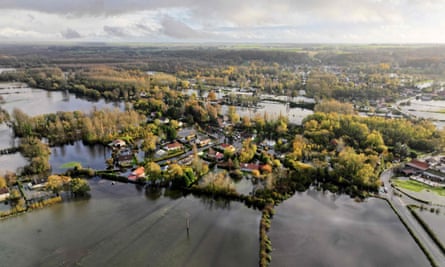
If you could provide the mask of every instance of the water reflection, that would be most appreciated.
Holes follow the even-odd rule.
[[[75,201],[53,206],[17,217],[8,219],[2,222],[2,226],[9,231],[3,231],[0,240],[2,266],[149,266],[182,266],[186,267],[223,266],[258,266],[258,224],[261,212],[251,210],[238,203],[232,203],[230,209],[209,209],[198,199],[190,195],[177,200],[161,197],[155,200],[148,199],[138,194],[134,185],[119,183],[113,186],[107,181],[97,181],[91,180],[92,196],[90,200]],[[190,219],[190,233],[187,237],[186,226],[186,212]]]
[[[201,196],[200,199],[201,203],[209,210],[218,209],[230,210],[231,202],[230,200],[218,199],[210,198],[212,197]]]
[[[277,207],[269,234],[274,247],[271,266],[295,266],[295,261],[300,266],[340,266],[344,267],[367,266],[429,266],[428,261],[386,202],[378,199],[369,199],[365,202],[359,203],[344,195],[337,195],[334,199],[332,194],[313,190],[309,190],[304,193],[297,194],[285,201]]]

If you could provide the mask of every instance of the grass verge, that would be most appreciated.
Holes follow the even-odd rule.
[[[445,196],[445,188],[442,188],[429,186],[420,182],[412,180],[406,180],[394,179],[392,181],[395,186],[408,190],[415,192],[420,192],[423,190],[425,190],[433,192],[441,196]]]

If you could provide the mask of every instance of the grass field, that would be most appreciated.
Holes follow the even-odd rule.
[[[394,185],[401,188],[409,190],[415,192],[419,192],[423,190],[425,190],[433,192],[441,196],[445,196],[445,188],[440,188],[429,186],[419,182],[411,180],[405,180],[396,179],[392,180]]]
[[[75,168],[77,166],[79,168],[81,167],[81,163],[77,162],[68,162],[64,164],[59,167],[65,169],[71,168]]]

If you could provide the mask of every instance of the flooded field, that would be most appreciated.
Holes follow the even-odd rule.
[[[362,266],[429,266],[429,262],[385,201],[377,199],[369,199],[363,203],[356,203],[347,196],[334,196],[330,194],[326,195],[320,192],[310,190],[304,193],[297,194],[277,207],[272,223],[270,235],[273,247],[271,266],[310,266],[314,267],[331,266],[351,267]]]
[[[176,195],[171,197],[155,195],[146,195],[145,190],[137,189],[134,185],[118,183],[112,186],[110,181],[98,180],[92,182],[92,197],[88,200],[79,200],[53,206],[17,217],[1,221],[0,254],[3,266],[221,266],[258,266],[258,227],[261,213],[237,203],[224,204],[208,200],[201,200],[191,196],[184,197]],[[186,230],[186,217],[190,220],[189,236]]]
[[[445,230],[444,226],[445,218],[444,208],[439,208],[439,212],[438,213],[432,212],[429,210],[420,211],[419,209],[416,209],[416,212],[420,217],[429,227],[435,234],[437,237],[441,242],[441,243],[445,245]]]

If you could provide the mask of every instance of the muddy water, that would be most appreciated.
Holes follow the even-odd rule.
[[[143,266],[258,266],[258,227],[261,213],[237,203],[224,204],[211,201],[204,201],[191,196],[184,197],[176,195],[171,197],[155,195],[146,195],[145,191],[128,184],[119,184],[111,185],[111,181],[100,180],[92,182],[92,197],[88,200],[74,201],[53,206],[17,217],[8,219],[0,222],[0,256],[3,266],[76,266]],[[186,217],[190,220],[189,236],[186,230]]]
[[[335,197],[315,191],[308,191],[301,194],[297,194],[277,207],[272,223],[270,234],[273,247],[271,266],[301,266],[324,267],[339,266],[344,267],[371,266],[429,266],[429,262],[385,201],[377,199],[369,199],[363,203],[357,203],[346,196]]]

